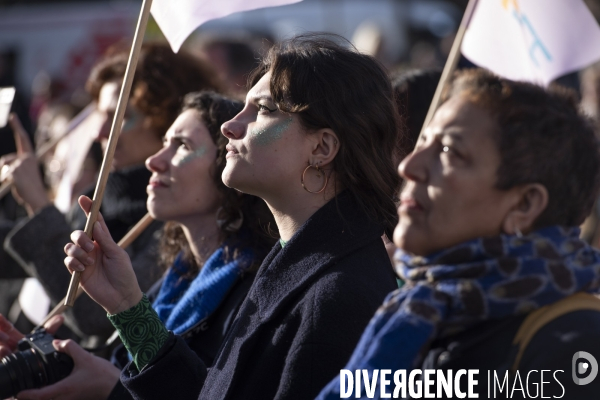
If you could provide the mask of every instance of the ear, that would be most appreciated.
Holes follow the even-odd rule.
[[[530,232],[533,228],[535,222],[547,207],[549,197],[547,189],[541,184],[534,183],[520,186],[516,189],[517,201],[504,218],[502,226],[503,232],[507,234],[514,234],[518,231],[525,233]]]
[[[330,129],[321,129],[313,133],[309,133],[310,137],[313,142],[311,155],[309,161],[310,165],[320,165],[321,167],[325,167],[333,161],[339,150],[340,146],[340,142],[334,131]]]

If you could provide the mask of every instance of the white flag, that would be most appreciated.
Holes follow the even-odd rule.
[[[220,18],[237,12],[296,3],[302,0],[154,0],[151,8],[151,12],[161,30],[170,44],[174,52],[178,51],[185,40],[194,30],[202,24],[210,20]]]
[[[58,143],[54,152],[53,157],[59,164],[65,167],[59,182],[55,196],[54,201],[55,206],[62,212],[66,214],[70,209],[73,204],[73,189],[80,176],[87,155],[91,146],[102,126],[104,122],[104,118],[101,113],[97,111],[95,104],[90,104],[72,120],[66,130],[69,134]]]
[[[515,80],[523,80],[546,85],[555,78],[570,72],[578,70],[600,59],[600,28],[582,0],[479,0],[465,35],[462,45],[462,54],[473,63],[490,70],[501,76]]]

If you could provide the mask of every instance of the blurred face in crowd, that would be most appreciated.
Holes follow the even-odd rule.
[[[413,151],[399,166],[400,175],[407,181],[401,196],[401,205],[399,209],[399,222],[394,233],[394,244],[404,250],[417,255],[426,255],[474,238],[499,235],[503,229],[503,224],[515,202],[516,196],[513,190],[502,191],[495,188],[497,171],[500,164],[500,155],[491,133],[499,127],[487,112],[458,95],[443,104],[437,112]]]
[[[153,154],[161,148],[162,144],[160,136],[147,125],[145,116],[138,111],[134,106],[129,105],[126,111],[121,133],[118,140],[114,156],[112,167],[116,170],[138,165],[142,165],[147,157]],[[121,82],[108,82],[102,86],[99,95],[97,110],[104,115],[105,119],[96,139],[101,143],[104,151],[106,150],[113,120],[117,107],[118,99],[121,86]]]
[[[179,115],[166,134],[163,148],[146,160],[146,165],[152,174],[147,190],[149,196],[147,202],[149,212],[156,219],[164,221],[170,220],[184,224],[190,219],[208,213],[215,214],[219,206],[220,196],[213,175],[216,160],[217,148],[212,140],[206,127],[201,121],[199,111],[188,109]]]
[[[245,107],[235,118],[222,125],[222,132],[229,140],[226,166],[222,175],[223,181],[227,186],[262,198],[269,203],[296,190],[302,191],[300,177],[310,158],[313,146],[310,136],[305,134],[297,116],[279,111],[271,96],[269,88],[270,72],[263,76],[247,94]],[[322,180],[314,182],[314,190],[318,190]]]

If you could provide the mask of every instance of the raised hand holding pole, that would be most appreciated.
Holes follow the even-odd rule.
[[[130,229],[127,233],[118,243],[121,248],[126,249],[134,241],[138,238],[141,233],[153,222],[153,218],[147,213],[134,227]],[[53,317],[64,312],[67,307],[66,305],[66,296],[65,299],[58,304],[44,319],[36,328],[43,326]],[[75,299],[76,298],[80,297],[84,292],[82,287],[79,287],[76,293]]]
[[[93,200],[92,209],[88,216],[87,222],[84,230],[87,235],[92,238],[93,227],[97,219],[111,167],[116,146],[121,130],[125,113],[142,44],[147,23],[149,18],[152,0],[144,0],[135,33],[122,87],[120,92],[114,119],[112,125],[110,134]],[[80,280],[80,272],[73,272],[64,305],[72,307],[75,301]]]
[[[40,160],[46,155],[61,141],[67,136],[87,118],[92,113],[95,108],[95,104],[92,103],[85,108],[70,121],[64,131],[56,137],[38,148],[35,153],[37,159]],[[0,185],[0,199],[7,195],[11,190],[14,182],[7,180]],[[15,132],[15,136],[20,133]]]

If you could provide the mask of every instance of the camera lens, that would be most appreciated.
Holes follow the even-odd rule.
[[[5,357],[0,362],[0,399],[10,398],[23,390],[42,387],[46,382],[45,370],[40,358],[36,355],[34,349],[30,349],[25,351],[15,353]]]

